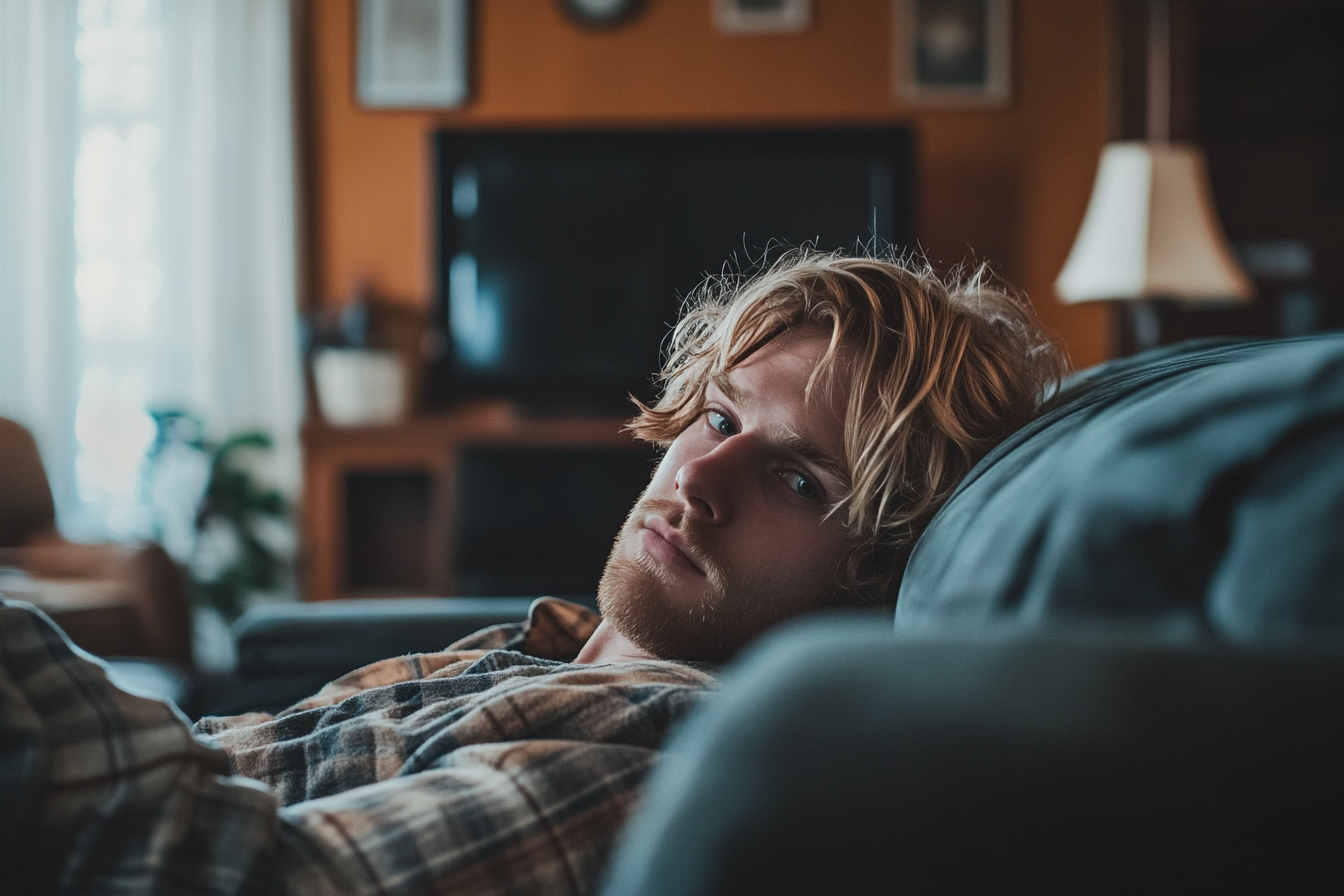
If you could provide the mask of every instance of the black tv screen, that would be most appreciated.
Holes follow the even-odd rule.
[[[435,322],[440,350],[427,377],[428,398],[436,405],[462,397],[501,396],[534,407],[621,407],[627,392],[651,400],[662,344],[684,301],[707,274],[744,270],[787,247],[809,244],[823,250],[853,250],[861,243],[908,247],[913,242],[911,137],[906,129],[809,131],[520,133],[440,132],[435,135],[437,290]]]

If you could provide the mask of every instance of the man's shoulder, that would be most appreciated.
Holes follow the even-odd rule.
[[[576,657],[601,622],[601,616],[587,607],[574,602],[552,597],[540,597],[530,606],[527,618],[520,622],[499,624],[482,629],[455,642],[448,647],[448,651],[479,650],[509,650],[539,658],[567,662]]]
[[[698,665],[658,660],[589,665],[572,662],[599,624],[602,617],[582,604],[545,596],[534,601],[525,620],[491,626],[458,640],[442,651],[398,656],[369,664],[329,682],[319,692],[279,713],[278,718],[346,703],[343,713],[387,712],[390,704],[405,701],[419,706],[423,701],[468,700],[507,682],[513,688],[533,683],[551,698],[563,691],[577,703],[596,697],[591,688],[637,689],[653,685],[700,691],[715,686],[713,671]],[[200,734],[218,734],[227,729],[254,725],[272,717],[253,714],[220,719],[205,718],[196,725]],[[428,686],[423,690],[411,687],[393,691],[387,689],[418,682]],[[358,703],[345,701],[362,696]]]

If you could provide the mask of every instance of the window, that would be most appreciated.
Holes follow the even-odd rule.
[[[151,525],[141,486],[145,455],[156,433],[147,407],[151,399],[153,323],[163,294],[159,252],[160,83],[161,34],[155,0],[79,0],[77,7],[77,144],[74,174],[75,289],[77,312],[76,486],[87,518],[78,521],[75,528],[121,536],[147,534]]]

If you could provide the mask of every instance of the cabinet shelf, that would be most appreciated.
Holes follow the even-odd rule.
[[[652,469],[651,449],[625,431],[626,417],[528,417],[504,402],[465,405],[447,413],[417,416],[394,424],[343,427],[310,418],[302,429],[305,476],[301,522],[303,537],[303,595],[308,601],[360,597],[449,596],[458,595],[459,565],[454,555],[464,517],[458,505],[464,458],[516,457],[533,451],[538,458],[586,458],[580,466],[591,476],[595,467],[623,467],[624,485],[596,489],[622,515],[635,495],[624,496],[643,469]],[[593,457],[613,452],[625,460],[618,464],[593,464]],[[478,572],[469,577],[472,584],[482,581]],[[491,515],[491,525],[499,525],[498,513]],[[519,507],[520,520],[527,515],[526,507]],[[615,527],[603,538],[615,537]],[[500,500],[517,501],[516,494]]]

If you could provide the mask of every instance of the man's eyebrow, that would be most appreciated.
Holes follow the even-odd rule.
[[[831,476],[845,488],[849,488],[849,475],[842,463],[836,458],[818,447],[797,433],[790,431],[784,438],[784,447],[790,451],[799,455]]]
[[[741,403],[743,399],[743,393],[730,380],[727,372],[723,372],[712,375],[711,379],[713,383],[724,395],[729,401],[735,404]]]

